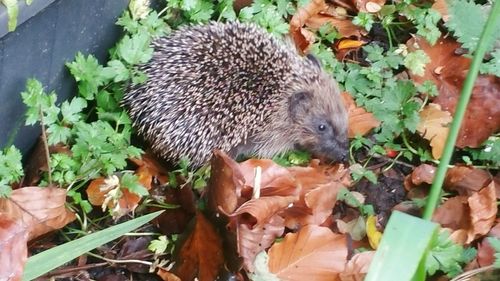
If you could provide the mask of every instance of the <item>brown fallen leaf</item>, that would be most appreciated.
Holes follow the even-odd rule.
[[[223,152],[219,150],[215,150],[211,162],[211,175],[208,184],[207,193],[209,209],[215,213],[222,211],[228,214],[233,212],[242,202],[238,202],[241,191],[245,183],[245,179],[239,168],[238,164]]]
[[[375,251],[366,251],[359,253],[355,254],[347,263],[344,271],[340,273],[339,278],[340,276],[340,281],[362,281],[368,272],[371,262],[375,254]]]
[[[447,200],[437,208],[432,217],[432,221],[439,223],[442,227],[447,228],[454,230],[465,229],[469,229],[471,226],[470,211],[467,200],[467,196],[455,196]]]
[[[0,212],[7,218],[14,220],[18,223],[26,227],[29,234],[28,240],[35,238],[47,233],[61,228],[75,219],[75,214],[66,208],[66,190],[61,188],[49,187],[42,188],[40,187],[25,187],[14,190],[9,198],[0,198]]]
[[[410,50],[421,49],[429,56],[431,62],[426,65],[424,76],[411,75],[412,80],[418,83],[422,83],[426,80],[431,80],[436,84],[439,94],[432,102],[440,105],[443,110],[454,114],[459,95],[463,85],[465,77],[470,66],[471,60],[463,56],[458,55],[454,52],[461,46],[450,37],[439,39],[435,45],[431,46],[423,39],[419,37],[414,37],[407,42],[407,45]],[[478,147],[491,135],[500,130],[500,78],[490,75],[479,75],[475,82],[471,98],[469,102],[463,122],[461,126],[456,146],[461,148],[468,147]]]
[[[133,193],[125,186],[121,185],[121,181],[116,175],[112,175],[107,178],[102,177],[92,180],[86,190],[87,195],[91,204],[95,206],[101,206],[103,210],[108,209],[112,210],[111,212],[114,218],[118,218],[135,210],[142,198],[140,195]],[[145,185],[146,189],[151,190],[152,173],[146,168],[137,170],[143,174],[136,174],[139,179],[139,183]]]
[[[480,190],[488,185],[492,180],[491,174],[487,171],[469,166],[457,165],[448,169],[445,178],[443,186],[447,191],[455,191],[462,195],[470,195]],[[405,181],[405,188],[413,188],[422,184],[432,184],[435,174],[437,168],[428,164],[422,164],[414,169],[412,173],[408,177],[411,182]]]
[[[480,191],[472,195],[468,198],[468,202],[471,212],[470,216],[471,218],[472,229],[469,230],[467,243],[471,242],[480,236],[488,233],[492,227],[495,221],[496,216],[498,209],[496,199],[495,183],[493,180],[488,186],[484,188]]]
[[[313,0],[301,8],[300,7],[290,21],[290,34],[298,49],[305,53],[310,46],[314,43],[314,36],[312,32],[307,29],[316,30],[328,23],[335,27],[341,36],[341,37],[360,36],[364,32],[361,27],[356,26],[347,18],[341,18],[329,11],[334,9],[334,7],[326,4],[324,0]]]
[[[487,266],[492,265],[495,260],[494,254],[496,253],[496,252],[489,242],[487,238],[483,238],[481,242],[479,244],[478,242],[476,260],[480,267],[484,267]]]
[[[420,117],[420,121],[417,126],[417,130],[422,137],[430,141],[430,145],[432,148],[432,154],[434,159],[440,159],[443,151],[445,142],[449,131],[448,124],[451,122],[452,118],[449,112],[441,110],[441,107],[437,104],[431,103],[426,105],[423,110],[419,113]]]
[[[487,171],[469,166],[457,166],[447,170],[444,185],[447,190],[453,191],[457,191],[461,195],[470,195],[480,190],[488,185],[492,180],[491,174]]]
[[[363,108],[356,105],[354,100],[351,95],[344,91],[341,96],[346,107],[348,112],[348,117],[349,123],[348,128],[348,137],[353,138],[358,135],[363,136],[367,134],[371,130],[379,126],[380,122],[373,115],[373,114],[368,112]]]
[[[26,262],[28,253],[27,249],[28,235],[28,231],[27,226],[16,222],[15,220],[9,218],[1,212],[0,213],[0,280],[21,280],[25,262]]]
[[[448,8],[448,4],[446,0],[435,0],[432,6],[430,7],[434,10],[435,10],[440,13],[441,16],[444,22],[446,22],[448,21],[450,16],[449,17]]]
[[[488,233],[494,224],[497,211],[495,185],[493,180],[489,185],[478,192],[474,192],[471,196],[457,196],[449,199],[437,208],[433,216],[433,221],[440,223],[443,227],[447,227],[457,231],[466,231],[466,237],[465,242],[467,245],[479,237]]]
[[[203,214],[197,211],[194,227],[188,237],[180,247],[175,266],[172,272],[182,280],[187,281],[196,279],[202,281],[211,281],[216,280],[224,262],[224,258],[222,252],[222,242],[214,227],[207,221]]]
[[[313,280],[317,281],[328,280],[336,280],[341,272],[345,270],[347,259],[347,252],[346,237],[332,232],[329,228],[311,225],[307,225],[301,229],[296,233],[290,233],[286,235],[282,242],[274,244],[269,251],[269,271],[276,275],[281,280],[287,281],[292,280]]]

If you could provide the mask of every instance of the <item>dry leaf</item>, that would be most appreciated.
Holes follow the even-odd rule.
[[[196,221],[193,229],[189,236],[180,247],[175,267],[173,271],[181,280],[187,281],[196,279],[202,281],[212,281],[217,279],[218,274],[222,267],[224,260],[222,252],[222,242],[214,227],[210,224],[199,211],[196,215]]]
[[[448,8],[448,4],[446,0],[435,0],[434,4],[430,7],[434,10],[435,10],[440,13],[442,18],[444,22],[446,22],[448,21],[450,16],[449,17]]]
[[[241,194],[241,190],[245,182],[245,179],[242,174],[237,163],[223,152],[219,150],[215,150],[211,162],[211,175],[209,180],[207,189],[208,203],[210,210],[217,213],[221,210],[227,214],[231,213],[242,203],[238,203],[238,198]]]
[[[344,272],[340,273],[340,281],[363,281],[365,276],[368,272],[371,262],[375,254],[375,251],[367,251],[355,254],[347,263]]]
[[[352,96],[347,93],[348,92],[343,92],[341,95],[348,112],[348,118],[349,122],[348,129],[348,137],[353,138],[357,135],[363,136],[373,129],[379,126],[380,122],[374,117],[372,113],[367,112],[363,107],[357,107]]]
[[[130,192],[127,188],[120,186],[120,181],[117,176],[112,175],[106,179],[102,177],[92,180],[86,190],[87,195],[91,204],[95,206],[101,206],[105,210],[106,208],[112,210],[113,218],[118,218],[126,214],[135,210],[139,203],[142,197],[134,193]],[[146,176],[146,181],[149,181],[149,187],[152,179]],[[117,201],[119,205],[115,205]],[[138,179],[141,179],[140,174]]]
[[[464,229],[469,229],[471,224],[469,214],[469,209],[466,196],[456,196],[451,198],[450,198],[437,208],[433,215],[432,220],[438,223],[443,227],[450,228],[453,230]]]
[[[430,141],[430,145],[432,148],[432,154],[434,159],[440,159],[449,130],[447,125],[451,122],[452,118],[449,112],[445,111],[442,111],[440,106],[433,103],[429,103],[420,113],[420,121],[417,126],[417,130],[422,137]]]
[[[453,191],[457,191],[461,195],[470,195],[480,190],[488,185],[492,181],[492,177],[489,172],[483,170],[468,166],[455,166],[448,170],[445,179],[444,185],[447,190]]]
[[[281,280],[285,281],[294,280],[300,281],[305,280],[313,280],[317,281],[328,280],[334,280],[338,277],[339,273],[344,271],[347,258],[347,254],[346,237],[332,232],[329,228],[311,225],[303,227],[298,233],[290,233],[286,235],[282,242],[274,244],[269,251],[269,270]]]
[[[470,216],[471,220],[472,228],[469,230],[467,243],[471,242],[480,236],[488,233],[494,224],[497,212],[496,195],[495,187],[495,183],[493,180],[488,186],[484,188],[480,191],[474,194],[468,198],[468,202],[471,212]]]
[[[5,217],[9,218],[26,227],[29,233],[29,240],[40,236],[51,231],[59,229],[75,219],[75,214],[65,207],[66,199],[66,190],[61,188],[47,187],[43,188],[39,187],[25,187],[14,190],[9,198],[0,198],[0,211]]]
[[[0,280],[21,280],[22,275],[25,263],[27,259],[27,254],[28,230],[26,225],[19,224],[14,220],[9,218],[1,212],[0,213]]]

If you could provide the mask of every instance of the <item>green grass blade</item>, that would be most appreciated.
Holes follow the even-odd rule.
[[[29,258],[25,266],[24,272],[22,280],[31,280],[40,276],[52,270],[97,247],[115,239],[141,226],[158,216],[163,211],[158,211],[108,228],[53,248],[33,256]]]
[[[408,215],[394,210],[386,227],[379,246],[372,262],[365,281],[383,281],[387,280],[410,281],[414,281],[425,280],[425,269],[424,267],[426,255],[431,245],[437,234],[438,224]]]

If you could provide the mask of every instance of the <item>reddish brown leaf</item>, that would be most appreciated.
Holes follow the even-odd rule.
[[[489,240],[485,238],[479,243],[478,243],[476,260],[480,267],[482,267],[492,265],[495,260],[494,253],[495,255],[495,251],[488,241]]]
[[[494,223],[498,209],[497,210],[496,198],[495,183],[492,181],[488,186],[484,188],[480,191],[474,194],[468,198],[468,203],[471,210],[471,215],[470,213],[472,227],[468,233],[468,238],[467,243],[471,242],[480,236],[488,233],[492,227]]]
[[[149,180],[149,176],[157,178],[161,185],[166,184],[168,180],[167,176],[168,172],[154,157],[147,153],[142,155],[140,159],[137,158],[129,159],[133,162],[138,166],[136,173],[139,176],[141,184],[150,190],[151,185],[151,181]]]
[[[10,198],[0,198],[0,211],[4,216],[13,220],[27,228],[29,235],[29,240],[40,236],[51,231],[59,229],[75,219],[75,214],[65,207],[66,199],[66,189],[47,187],[43,188],[37,187],[24,187],[13,191]]]
[[[0,280],[21,280],[22,275],[25,263],[27,259],[27,251],[28,231],[27,226],[16,222],[17,221],[7,218],[9,217],[1,212],[0,213]]]
[[[208,203],[210,210],[217,213],[221,210],[228,214],[232,213],[239,205],[238,201],[241,194],[241,190],[245,182],[245,178],[241,172],[237,163],[220,150],[215,150],[211,162],[211,174],[208,185]]]
[[[442,227],[450,228],[454,230],[463,229],[469,229],[471,224],[469,213],[470,212],[466,196],[457,196],[449,199],[439,206],[434,213],[432,220],[441,224]]]
[[[327,280],[337,280],[339,273],[344,271],[347,258],[346,236],[333,233],[329,228],[311,225],[302,228],[299,232],[287,234],[282,242],[274,244],[269,251],[269,270],[282,280],[314,280],[318,281]]]
[[[435,0],[435,1],[431,8],[435,10],[440,13],[442,18],[444,22],[447,22],[449,20],[448,5],[447,1],[445,0]]]
[[[157,272],[156,274],[163,280],[166,281],[182,281],[181,279],[174,274],[166,270],[167,269],[160,268]]]
[[[99,178],[92,180],[86,190],[87,195],[90,203],[95,206],[101,206],[104,202],[104,198],[105,200],[104,194],[100,189],[100,187],[104,184],[104,180],[106,180],[102,177],[99,177]]]
[[[474,192],[478,191],[483,188],[487,186],[492,180],[492,176],[487,171],[468,166],[455,166],[447,171],[447,172],[444,184],[447,190],[453,190],[457,191],[461,195],[470,195]]]
[[[487,171],[468,166],[461,166],[457,165],[449,169],[446,174],[445,181],[443,185],[445,189],[452,191],[456,191],[461,195],[469,195],[480,190],[486,186],[492,181],[492,177]],[[411,182],[405,186],[411,188],[423,184],[431,184],[434,178],[436,167],[428,164],[422,164],[414,169],[409,178]]]
[[[294,41],[298,49],[304,52],[313,42],[310,41],[311,38],[307,35],[309,32],[303,32],[302,28],[307,20],[311,17],[326,9],[327,7],[326,3],[322,0],[313,0],[303,7],[297,10],[296,14],[294,15],[290,21],[290,34]]]
[[[439,94],[432,102],[441,105],[443,111],[447,111],[454,114],[459,95],[467,72],[470,66],[470,59],[460,55],[456,55],[454,51],[461,46],[449,36],[445,39],[441,38],[435,46],[430,46],[426,41],[418,37],[409,40],[407,44],[410,50],[418,48],[422,49],[430,58],[430,63],[426,65],[425,73],[423,77],[412,75],[412,79],[417,83],[421,83],[426,80],[432,80],[438,88]],[[500,78],[492,76],[480,75],[476,80],[472,95],[459,134],[456,146],[462,148],[467,146],[472,147],[477,147],[483,143],[490,135],[500,130]]]
[[[357,36],[358,37],[366,32],[360,27],[356,26],[346,17],[340,17],[335,13],[329,12],[335,8],[326,4],[324,0],[313,0],[303,7],[299,9],[295,15],[292,18],[290,22],[290,33],[298,49],[305,52],[313,42],[309,31],[304,31],[304,24],[308,29],[316,30],[325,24],[329,23],[338,30],[339,34],[343,37]]]
[[[440,223],[444,227],[448,227],[454,230],[466,230],[466,238],[465,243],[470,243],[479,237],[488,233],[492,227],[495,221],[497,211],[495,185],[493,181],[479,192],[474,192],[470,197],[462,196],[458,196],[448,199],[445,203],[438,207],[433,217],[433,221]]]
[[[91,182],[87,188],[86,192],[90,203],[95,206],[102,206],[104,211],[105,208],[112,209],[113,217],[118,218],[134,210],[138,205],[142,197],[129,191],[125,186],[120,186],[119,179],[115,176],[111,176],[106,179],[101,177],[93,180]],[[118,193],[116,194],[110,195],[113,193]],[[118,207],[116,204],[118,201]]]
[[[432,184],[436,169],[437,168],[433,166],[428,164],[422,164],[414,169],[411,175],[411,182],[416,185],[419,185],[423,183]]]
[[[333,172],[325,166],[317,166],[313,167],[292,167],[288,169],[295,177],[298,184],[301,187],[299,200],[295,202],[291,208],[286,209],[284,215],[286,222],[286,226],[291,229],[297,229],[301,226],[309,224],[321,224],[331,215],[333,207],[336,202],[336,194],[340,188],[346,186],[344,179],[345,170],[342,168],[338,169]]]
[[[277,215],[275,215],[269,219],[266,225],[259,225],[251,227],[246,224],[238,224],[237,239],[238,252],[243,261],[244,268],[249,272],[254,272],[254,263],[256,255],[260,252],[266,249],[274,243],[276,238],[281,236],[284,231],[284,222],[283,218]]]
[[[347,92],[343,92],[341,96],[348,111],[349,124],[348,128],[348,134],[349,138],[353,138],[357,135],[363,136],[367,133],[374,128],[379,127],[380,123],[373,115],[373,114],[368,112],[363,108],[356,105],[353,98]]]
[[[358,253],[353,256],[347,263],[344,272],[340,273],[340,281],[362,281],[368,272],[371,262],[375,254],[375,251],[365,251],[367,252]]]
[[[177,258],[176,268],[172,271],[182,280],[187,281],[196,279],[202,281],[211,281],[216,280],[219,272],[223,264],[222,242],[215,229],[205,218],[202,214],[197,212],[195,226],[184,243],[180,246],[179,255]]]
[[[195,197],[192,188],[185,187],[183,188],[177,188],[163,187],[154,190],[152,195],[157,198],[162,202],[179,207],[170,209],[163,210],[163,213],[154,220],[161,232],[167,235],[183,233],[186,227],[196,214]],[[158,208],[153,208],[152,211],[158,211]]]
[[[422,137],[430,141],[430,145],[432,148],[432,156],[436,159],[440,159],[443,151],[445,142],[448,135],[449,130],[448,125],[451,122],[452,118],[449,112],[440,110],[442,108],[438,104],[430,103],[419,113],[420,117],[420,121],[417,126],[417,130]]]

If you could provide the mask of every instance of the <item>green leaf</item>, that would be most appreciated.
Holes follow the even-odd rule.
[[[421,76],[423,76],[425,72],[425,68],[426,64],[430,62],[430,59],[424,51],[420,50],[416,50],[416,51],[409,53],[408,54],[404,59],[404,66],[408,68],[412,73]]]
[[[130,173],[124,173],[121,178],[121,186],[122,186],[127,189],[131,192],[141,196],[145,196],[149,194],[148,190],[138,182],[138,178],[137,176]]]
[[[129,36],[127,35],[117,44],[117,53],[119,58],[123,59],[126,63],[130,65],[134,65],[148,62],[152,56],[153,50],[150,46],[150,38],[146,31]]]
[[[0,197],[6,197],[10,194],[11,190],[10,185],[18,181],[24,174],[21,159],[22,161],[22,156],[20,151],[14,146],[10,146],[2,151],[0,151]]]
[[[66,243],[30,257],[26,263],[22,280],[31,280],[36,278],[86,253],[97,247],[122,236],[126,233],[131,231],[141,226],[150,221],[162,213],[164,211],[158,211],[108,228],[100,231]]]
[[[485,25],[488,14],[491,7],[490,6],[475,4],[474,1],[464,0],[455,0],[453,1],[449,1],[448,10],[450,17],[446,24],[447,27],[454,32],[458,42],[462,43],[463,47],[467,49],[472,53],[476,50],[482,31]],[[495,38],[499,38],[500,34],[500,26],[495,26],[496,31],[492,33]],[[486,51],[492,50],[494,40],[487,39],[491,42],[486,46]]]
[[[111,80],[116,83],[116,82],[125,81],[129,79],[130,77],[130,72],[124,64],[119,60],[112,60],[108,62],[108,66],[103,69],[103,74],[107,79]]]
[[[452,278],[462,272],[462,265],[471,261],[476,255],[477,251],[473,248],[464,249],[461,245],[456,244],[450,239],[448,231],[442,231],[434,242],[427,258],[425,267],[430,276],[434,275],[439,270],[447,274],[448,277]]]
[[[387,225],[376,253],[370,265],[369,271],[364,281],[392,280],[405,281],[410,281],[425,280],[425,271],[422,277],[421,267],[423,263],[426,259],[426,255],[437,235],[438,224],[420,219],[394,210]],[[419,273],[418,278],[414,279],[418,271]]]
[[[81,114],[82,110],[86,108],[87,104],[87,101],[82,98],[76,97],[71,100],[71,102],[66,101],[61,104],[61,111],[63,118],[63,122],[68,124],[72,124],[77,122],[81,120]]]
[[[103,68],[92,54],[85,57],[82,53],[78,52],[75,58],[75,61],[70,63],[66,63],[66,65],[75,79],[78,83],[79,94],[88,100],[93,100],[98,90],[98,87],[103,85],[107,80],[103,72]]]

